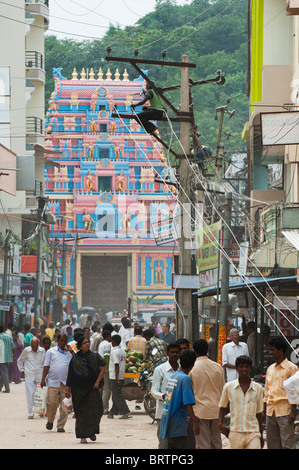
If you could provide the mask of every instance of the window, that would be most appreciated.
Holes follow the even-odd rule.
[[[106,192],[107,191],[112,190],[112,177],[110,176],[99,176],[98,179],[98,191]]]
[[[99,158],[102,159],[109,159],[109,149],[99,149]]]
[[[106,133],[107,131],[107,124],[100,124],[100,129],[98,130],[102,133]]]

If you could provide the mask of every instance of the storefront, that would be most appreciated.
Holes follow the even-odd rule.
[[[299,285],[297,276],[293,276],[277,278],[250,277],[231,276],[229,286],[229,294],[236,296],[237,307],[228,312],[228,320],[233,319],[237,317],[242,318],[242,329],[246,340],[246,333],[245,329],[248,321],[254,321],[257,327],[255,334],[255,343],[257,362],[254,366],[260,372],[264,372],[265,341],[266,341],[264,324],[268,326],[267,331],[270,331],[270,336],[283,336],[289,344],[288,356],[292,356],[293,363],[296,359],[293,348],[299,347],[299,330],[298,307]],[[219,295],[221,288],[221,283],[218,289],[215,287],[197,291],[195,295],[200,299],[203,306],[202,311],[205,312],[205,304],[211,303],[211,298],[220,299]],[[216,304],[214,309],[210,309],[210,315],[202,315],[202,321],[206,332],[207,328],[207,319],[213,324],[217,325],[219,309]]]

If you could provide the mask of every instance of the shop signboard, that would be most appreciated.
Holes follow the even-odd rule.
[[[219,235],[221,228],[221,220],[209,226],[206,226],[195,231],[198,266],[200,289],[215,286],[217,282],[219,242]]]

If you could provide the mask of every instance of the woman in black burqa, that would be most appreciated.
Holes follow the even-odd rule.
[[[81,438],[81,443],[86,443],[88,438],[95,442],[96,436],[100,431],[99,427],[103,411],[102,397],[99,388],[103,387],[103,379],[105,371],[105,361],[99,354],[90,351],[90,341],[84,335],[77,340],[78,351],[73,357],[70,363],[67,381],[66,397],[69,397],[71,393],[76,422],[75,430],[77,438]]]

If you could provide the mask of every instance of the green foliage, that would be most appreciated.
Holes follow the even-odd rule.
[[[141,299],[134,291],[133,293],[136,297],[136,299],[133,299],[133,302],[136,302],[137,304],[150,305],[148,304],[160,305],[164,305],[162,304],[164,303],[153,300],[161,294],[154,294],[150,296],[148,296],[144,299]]]
[[[224,121],[223,132],[233,131],[228,141],[224,133],[222,137],[226,151],[244,150],[244,142],[240,139],[243,127],[248,118],[248,100],[246,95],[247,75],[247,0],[229,0],[218,2],[214,0],[195,0],[183,6],[178,5],[175,0],[157,0],[154,14],[150,13],[139,19],[134,27],[119,28],[112,25],[101,40],[90,41],[60,40],[51,35],[45,38],[46,64],[46,109],[53,89],[53,68],[62,67],[62,75],[70,79],[74,68],[80,73],[83,67],[87,69],[93,68],[96,74],[100,66],[105,74],[109,66],[113,73],[118,67],[121,73],[126,67],[131,79],[137,78],[137,71],[128,64],[121,62],[113,62],[109,63],[105,61],[107,45],[111,45],[112,51],[110,55],[124,57],[133,57],[135,48],[139,50],[138,58],[161,60],[161,51],[167,50],[166,61],[180,61],[182,56],[188,54],[189,61],[196,64],[196,68],[189,71],[193,82],[215,77],[219,68],[227,80],[223,86],[212,84],[191,87],[195,117],[202,144],[207,145],[215,152],[217,143],[219,124],[214,118],[216,107],[224,106],[230,98],[229,110],[235,109],[235,115],[230,119],[226,113]],[[149,75],[161,88],[180,83],[180,70],[173,67],[164,67],[141,65],[142,69],[149,70]],[[180,102],[180,91],[171,91],[165,94],[177,108]],[[162,135],[169,141],[171,133],[167,125],[160,124]],[[174,125],[174,130],[178,131],[179,127]]]

